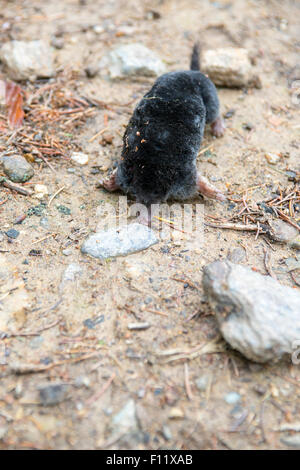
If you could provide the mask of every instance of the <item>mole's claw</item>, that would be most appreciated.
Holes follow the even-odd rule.
[[[120,189],[120,187],[117,182],[116,179],[116,171],[118,170],[114,170],[109,177],[108,177],[104,179],[100,179],[99,184],[99,186],[103,187],[105,189],[110,192],[116,191],[116,190]]]

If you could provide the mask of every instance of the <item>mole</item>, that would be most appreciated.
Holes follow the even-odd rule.
[[[163,203],[170,199],[182,201],[199,194],[221,201],[227,200],[225,196],[204,177],[197,170],[196,161],[203,136],[205,125],[210,123],[212,134],[217,137],[223,136],[225,126],[220,115],[219,102],[216,87],[208,77],[200,72],[199,45],[195,43],[191,56],[190,70],[170,72],[163,75],[158,78],[149,92],[145,94],[136,107],[124,133],[121,158],[116,168],[109,177],[102,181],[102,187],[111,192],[119,189],[135,197],[138,202],[147,206],[148,210],[151,205]]]

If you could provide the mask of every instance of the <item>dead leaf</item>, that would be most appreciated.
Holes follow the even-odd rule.
[[[11,128],[18,128],[22,126],[24,117],[22,89],[18,85],[13,82],[4,81],[0,80],[0,101],[4,100],[3,99],[4,91],[5,89],[5,103],[8,110],[8,121]]]

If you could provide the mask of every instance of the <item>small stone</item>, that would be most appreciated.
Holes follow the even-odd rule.
[[[16,239],[19,236],[20,232],[14,229],[11,229],[5,232],[5,234],[6,234],[8,238]]]
[[[67,281],[69,281],[74,282],[76,278],[82,274],[82,269],[80,265],[75,263],[72,263],[68,265],[63,274],[62,279],[62,283],[64,283]]]
[[[289,447],[300,449],[300,435],[293,435],[289,436],[283,437],[280,439],[283,444]]]
[[[4,233],[2,232],[0,232],[0,242],[2,242],[3,241],[5,237],[4,238]]]
[[[171,441],[173,437],[172,434],[171,430],[170,429],[167,425],[163,425],[162,430],[162,434],[164,438],[168,441]]]
[[[3,168],[4,173],[6,174],[11,181],[18,183],[23,183],[29,180],[34,175],[34,171],[31,165],[27,161],[26,159],[19,155],[11,155],[7,156],[3,156],[1,161]]]
[[[300,250],[300,235],[290,241],[289,244],[289,246],[298,250]]]
[[[195,384],[196,382],[196,387],[201,391],[206,391],[208,385],[209,379],[210,378],[206,375],[205,375],[201,377],[197,379],[196,378]]]
[[[136,408],[134,400],[130,399],[118,413],[113,417],[112,422],[115,430],[119,432],[123,431],[124,432],[129,430],[133,428],[138,428],[136,413]]]
[[[224,119],[230,119],[235,113],[235,109],[231,109],[229,110],[223,115]]]
[[[62,401],[66,400],[69,387],[67,384],[53,384],[45,386],[39,388],[39,393],[40,401],[43,406],[52,406],[62,402]]]
[[[97,34],[101,34],[106,30],[100,25],[94,25],[93,27],[93,31]]]
[[[42,217],[40,220],[40,225],[45,228],[47,229],[51,228],[50,227],[49,221],[47,217]]]
[[[71,212],[70,208],[67,207],[63,205],[58,205],[56,206],[59,212],[65,215],[70,215],[71,213]]]
[[[72,254],[72,250],[70,249],[64,249],[63,251],[62,249],[62,254],[65,256],[70,256]]]
[[[48,195],[48,189],[46,185],[41,184],[37,184],[34,186],[35,196],[36,198],[41,199]]]
[[[19,41],[13,40],[5,43],[0,50],[0,59],[5,65],[8,71],[10,78],[14,80],[26,80],[28,79],[33,81],[37,78],[48,78],[54,76],[55,72],[53,64],[53,53],[51,48],[42,41],[38,40],[32,41]]]
[[[44,342],[44,338],[41,336],[36,336],[31,340],[29,344],[32,349],[36,349],[40,348],[40,347],[43,343]]]
[[[265,157],[269,164],[276,165],[281,159],[279,155],[274,153],[267,153],[266,152]]]
[[[300,256],[298,256],[297,259],[296,259],[292,257],[288,258],[285,261],[286,266],[287,264],[287,272],[290,272],[295,270],[300,269]]]
[[[245,260],[246,254],[245,249],[240,247],[238,247],[234,249],[228,256],[229,261],[230,261],[237,264]]]
[[[230,87],[242,87],[250,85],[256,81],[259,81],[257,77],[254,77],[250,60],[249,61],[248,51],[241,48],[234,48],[230,47],[228,48],[223,48],[204,51],[201,60],[201,70],[209,76],[216,85]],[[255,85],[259,87],[259,82]]]
[[[235,392],[229,392],[229,393],[225,395],[224,400],[229,404],[234,404],[238,403],[241,399],[241,395]]]
[[[169,413],[168,418],[171,419],[182,419],[184,418],[184,414],[182,410],[179,408],[172,408]]]
[[[225,339],[232,347],[251,360],[262,363],[273,360],[278,360],[284,356],[288,355],[290,359],[296,344],[300,337],[300,320],[299,315],[300,293],[294,289],[283,285],[269,276],[264,276],[243,266],[234,264],[227,261],[215,261],[204,268],[203,286],[210,303],[216,314],[216,318],[221,332]]]
[[[84,326],[88,328],[89,329],[94,329],[95,327],[96,326],[104,321],[105,318],[104,315],[100,315],[92,319],[87,319],[83,321]]]
[[[63,37],[52,36],[54,37],[51,40],[51,45],[55,48],[59,50],[63,48],[64,46],[64,41]]]
[[[268,221],[270,228],[269,232],[268,234],[272,240],[283,243],[293,244],[299,233],[297,229],[286,222],[280,219],[271,219]]]
[[[144,388],[140,388],[137,393],[138,398],[140,399],[144,398],[146,392]]]
[[[89,377],[85,376],[77,376],[75,380],[75,384],[74,384],[77,388],[84,387],[86,388],[90,388],[90,381]]]
[[[263,395],[267,392],[267,388],[260,384],[256,384],[253,388],[255,392],[259,395]]]
[[[88,163],[89,159],[88,155],[82,152],[73,152],[71,155],[71,160],[76,163],[80,165],[85,165]]]
[[[8,431],[8,426],[4,425],[2,426],[0,426],[0,441],[3,440],[6,435]]]
[[[99,66],[97,65],[90,65],[85,68],[85,72],[88,78],[93,78],[98,74],[99,70]]]
[[[104,260],[113,257],[122,256],[143,250],[158,242],[158,240],[154,232],[149,228],[144,225],[136,223],[131,223],[133,224],[123,226],[117,229],[110,229],[92,234],[86,239],[81,248],[82,253]]]
[[[247,122],[249,123],[244,123],[242,126],[244,130],[249,131],[253,130],[254,128],[254,127],[251,123]]]
[[[297,179],[297,174],[296,172],[291,170],[288,170],[284,173],[286,173],[286,177],[287,176],[289,181],[296,181]]]
[[[101,60],[99,65],[100,69],[108,69],[108,72],[111,78],[123,78],[129,76],[150,76],[148,77],[158,76],[166,72],[166,68],[162,61],[158,58],[154,52],[141,44],[134,43],[118,47],[111,51],[105,56]]]

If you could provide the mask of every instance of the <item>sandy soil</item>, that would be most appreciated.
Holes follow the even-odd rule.
[[[240,46],[250,51],[262,81],[263,89],[239,90],[219,89],[223,115],[233,108],[236,112],[228,119],[225,137],[215,140],[207,131],[202,148],[213,144],[210,154],[199,157],[198,168],[222,190],[231,189],[237,198],[248,187],[259,186],[247,194],[253,202],[265,198],[272,187],[290,185],[284,172],[287,168],[299,171],[299,106],[293,103],[291,85],[299,58],[299,3],[295,1],[231,1],[185,0],[147,1],[123,0],[27,1],[0,1],[0,40],[42,38],[48,41],[59,31],[64,40],[64,47],[56,52],[56,69],[68,69],[73,77],[70,88],[81,96],[115,104],[104,108],[95,108],[93,115],[80,126],[74,127],[64,154],[69,155],[72,148],[89,154],[89,164],[83,167],[75,166],[69,158],[48,157],[54,171],[45,164],[34,164],[35,174],[27,189],[39,182],[47,186],[50,196],[64,187],[43,214],[28,216],[21,225],[13,225],[14,220],[40,202],[32,197],[26,197],[1,188],[0,201],[8,199],[0,208],[1,230],[17,228],[20,236],[10,244],[6,238],[0,244],[1,252],[23,280],[29,297],[29,308],[9,325],[9,331],[31,333],[36,336],[10,336],[2,338],[0,347],[0,448],[81,449],[93,448],[138,449],[283,449],[288,434],[277,432],[281,424],[298,421],[300,406],[300,368],[288,363],[264,366],[251,363],[219,342],[217,325],[202,292],[202,267],[213,260],[225,258],[237,247],[246,247],[244,264],[265,274],[264,247],[270,248],[263,238],[251,233],[205,228],[204,249],[189,249],[188,235],[177,231],[171,242],[162,242],[143,252],[103,262],[83,256],[80,252],[81,241],[99,224],[98,208],[106,202],[116,205],[119,197],[96,188],[99,177],[105,175],[119,155],[123,130],[136,103],[149,87],[153,80],[145,79],[110,82],[99,77],[86,78],[84,67],[96,63],[110,47],[137,41],[157,52],[171,70],[187,68],[193,40],[200,39],[203,47]],[[137,420],[136,428],[126,434],[116,431],[112,419],[131,398],[135,401]],[[56,406],[41,406],[38,387],[57,382],[69,385],[67,397]],[[283,260],[296,254],[284,245],[273,243],[271,252],[273,269],[282,284],[295,286],[290,275],[282,269]],[[205,212],[216,217],[230,217],[230,207],[205,200]],[[62,274],[70,263],[81,264],[82,275],[61,287]],[[175,349],[185,352],[186,358],[168,363],[158,352]],[[112,144],[103,145],[102,137],[90,141],[105,126],[113,137]],[[264,155],[267,151],[285,155],[276,166],[269,165]],[[146,320],[152,326],[144,331],[130,331],[127,324]],[[239,403],[229,404],[224,400],[230,391],[240,394]],[[200,345],[213,352],[192,357],[188,354]],[[34,368],[35,372],[15,374],[12,366],[17,362],[22,368]],[[58,204],[70,208],[70,215],[59,212]],[[195,382],[201,378],[208,384],[201,391]],[[93,25],[103,25],[104,31],[97,35]],[[41,256],[29,256],[31,249],[41,250]],[[98,319],[90,329],[84,321]],[[48,227],[40,225],[43,217],[48,219]],[[9,35],[2,25],[10,22]]]

